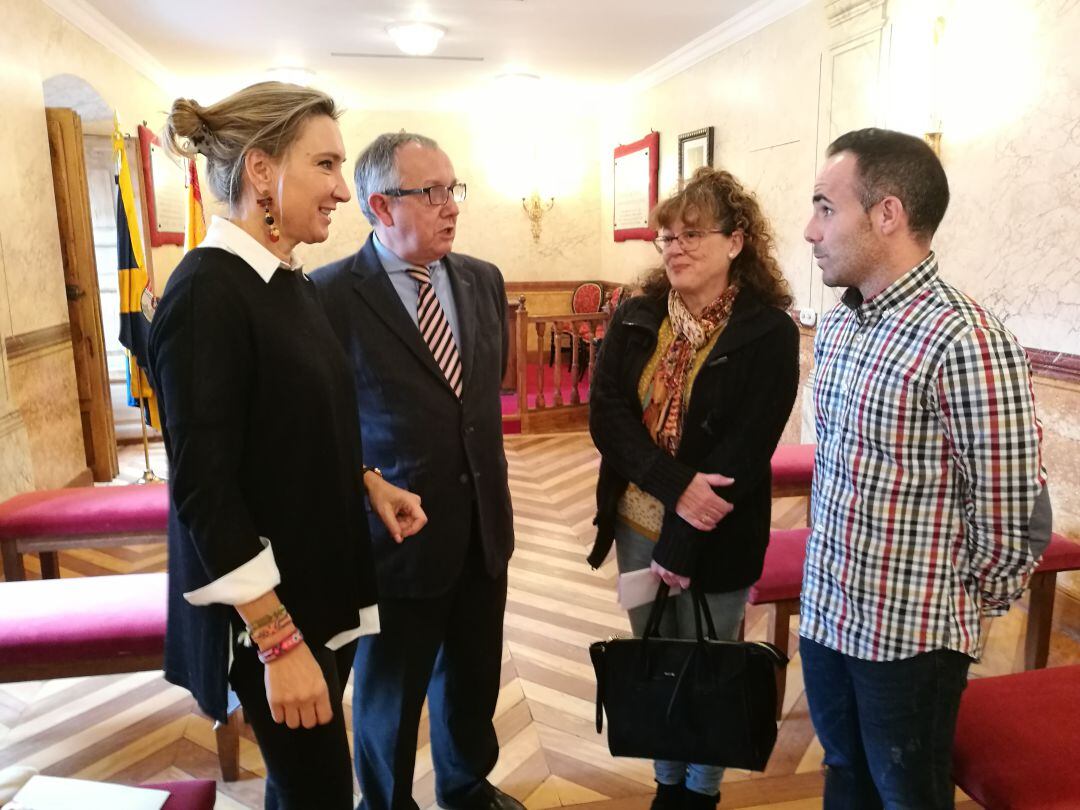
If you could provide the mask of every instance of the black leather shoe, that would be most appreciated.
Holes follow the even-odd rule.
[[[472,790],[460,801],[445,805],[446,810],[525,810],[524,805],[518,800],[486,782]]]

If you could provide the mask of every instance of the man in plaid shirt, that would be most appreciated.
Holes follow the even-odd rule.
[[[831,144],[814,189],[813,214],[805,232],[828,286],[847,288],[840,303],[822,319],[815,344],[817,449],[800,625],[800,651],[812,720],[826,755],[825,809],[915,808],[922,810],[954,807],[950,764],[956,717],[970,662],[981,654],[980,620],[1005,613],[1024,588],[1050,537],[1050,508],[1028,362],[1023,350],[996,317],[941,279],[931,241],[949,203],[948,183],[939,159],[921,139],[888,130],[866,129],[845,134]]]

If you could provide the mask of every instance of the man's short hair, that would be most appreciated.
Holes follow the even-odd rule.
[[[394,133],[385,133],[380,135],[367,146],[357,158],[354,171],[354,180],[358,201],[365,217],[372,226],[378,222],[368,203],[369,196],[373,193],[379,193],[398,188],[400,179],[396,164],[396,151],[400,146],[410,143],[416,143],[426,149],[439,149],[436,141],[423,135],[402,131]]]
[[[940,160],[927,143],[918,137],[886,129],[868,128],[849,132],[839,137],[828,147],[827,156],[831,157],[842,152],[849,152],[856,157],[857,192],[865,211],[888,196],[895,196],[901,201],[908,217],[909,229],[917,237],[929,241],[942,221],[949,202],[948,181]]]

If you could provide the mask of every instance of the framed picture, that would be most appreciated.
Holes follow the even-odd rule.
[[[643,138],[632,143],[616,147],[614,151],[614,240],[618,242],[637,239],[652,240],[657,235],[649,226],[649,215],[658,200],[659,132],[652,132]]]
[[[683,134],[678,137],[679,149],[679,188],[681,189],[697,169],[706,166],[712,167],[713,161],[714,126],[707,127]]]
[[[156,135],[144,125],[139,125],[138,133],[141,161],[149,222],[149,241],[151,246],[174,245],[182,246],[184,241],[186,192],[186,171],[165,153]]]

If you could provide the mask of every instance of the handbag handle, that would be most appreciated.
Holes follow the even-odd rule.
[[[692,587],[691,592],[694,605],[695,624],[697,640],[703,644],[705,640],[702,624],[702,615],[704,617],[709,639],[716,641],[719,640],[718,636],[711,613],[704,595],[698,587]]]
[[[642,637],[643,640],[658,637],[659,633],[659,628],[663,613],[667,603],[669,594],[669,586],[665,583],[661,581],[658,587],[656,597],[654,598]]]

